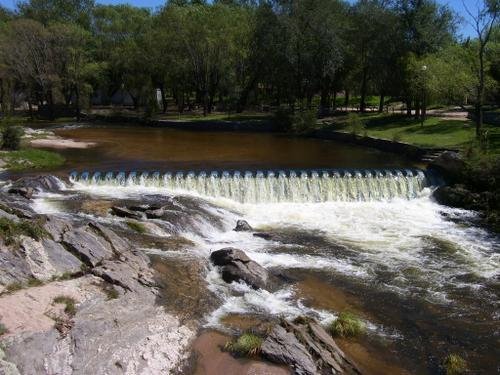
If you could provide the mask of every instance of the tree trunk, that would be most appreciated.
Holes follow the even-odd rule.
[[[485,44],[481,40],[479,55],[479,61],[480,65],[479,70],[479,83],[477,91],[476,106],[475,110],[476,114],[476,137],[480,138],[482,130],[483,122],[483,108],[484,86],[484,52]]]
[[[162,108],[162,112],[165,113],[167,112],[167,102],[165,90],[164,85],[163,83],[159,85],[161,94]]]
[[[348,111],[349,101],[349,91],[347,90],[345,90],[345,93],[344,104],[346,108],[346,111]]]
[[[336,104],[337,98],[337,92],[335,89],[333,92],[333,107],[332,105],[333,112],[335,112],[337,108],[337,102]]]
[[[365,68],[363,68],[362,81],[361,89],[360,108],[360,112],[362,112],[362,113],[366,111],[366,101],[367,81],[367,69]]]
[[[411,99],[407,99],[406,102],[406,113],[407,117],[411,117],[412,106],[412,102]]]
[[[385,99],[385,94],[382,92],[381,91],[380,98],[378,112],[381,113],[384,111]]]
[[[55,118],[54,103],[53,96],[53,92],[51,88],[48,92],[48,103],[49,115],[49,119],[54,120]]]
[[[28,96],[28,100],[29,116],[30,120],[33,120],[34,116],[33,115],[33,110],[31,97],[31,93],[29,93]]]
[[[81,117],[80,108],[80,94],[79,90],[77,86],[76,85],[74,89],[75,95],[75,104],[76,118],[77,122],[80,122]]]

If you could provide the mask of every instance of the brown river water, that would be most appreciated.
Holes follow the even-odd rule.
[[[193,364],[194,373],[210,373],[201,369],[244,369],[254,365],[252,361],[235,362],[215,347],[225,341],[228,332],[251,322],[268,321],[280,316],[293,317],[303,314],[310,315],[327,324],[341,311],[354,311],[365,321],[367,332],[359,338],[338,343],[370,374],[440,374],[440,362],[450,353],[457,353],[466,359],[472,374],[497,374],[499,369],[500,347],[499,301],[500,297],[500,241],[498,237],[474,225],[474,213],[443,207],[434,202],[431,196],[432,186],[419,186],[408,195],[400,194],[388,199],[372,199],[370,194],[342,200],[294,201],[292,194],[287,202],[277,203],[254,183],[256,202],[235,201],[216,194],[207,196],[195,191],[172,191],[166,186],[77,183],[72,187],[82,199],[61,203],[66,198],[48,197],[38,203],[41,211],[60,210],[71,205],[73,210],[82,211],[102,203],[102,213],[115,199],[146,203],[167,196],[182,196],[207,213],[175,227],[176,236],[183,238],[181,250],[170,244],[166,250],[152,243],[147,246],[154,255],[154,266],[165,274],[166,294],[172,308],[203,321],[205,329],[194,348],[205,362]],[[56,129],[57,135],[80,141],[98,143],[94,148],[61,151],[68,162],[53,173],[64,175],[73,170],[86,171],[244,170],[345,168],[352,169],[414,168],[414,163],[401,156],[320,139],[308,139],[275,134],[191,131],[120,126],[93,126]],[[226,285],[206,260],[211,250],[229,246],[241,248],[253,259],[275,273],[286,276],[287,283],[270,292],[252,289],[240,284]],[[258,230],[273,233],[272,239],[254,237],[251,233],[233,232],[235,220],[243,218]],[[395,188],[377,180],[363,186],[365,190]],[[296,185],[291,180],[290,186],[299,189],[314,185]],[[208,291],[215,297],[214,301],[206,301]],[[322,190],[332,185],[318,185]]]

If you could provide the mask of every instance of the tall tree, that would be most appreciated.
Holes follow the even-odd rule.
[[[485,55],[495,26],[498,25],[500,16],[500,0],[486,0],[474,10],[470,9],[464,2],[464,6],[469,17],[468,21],[473,27],[477,37],[477,79],[475,105],[476,136],[479,138],[482,134],[483,118],[483,110],[485,90],[485,78],[486,72]]]

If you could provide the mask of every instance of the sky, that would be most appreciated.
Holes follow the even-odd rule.
[[[475,8],[477,3],[483,0],[436,0],[441,4],[447,5],[457,13],[463,17],[467,16],[466,15],[464,4],[471,9]],[[106,4],[113,4],[126,3],[137,6],[153,8],[153,9],[164,4],[166,0],[96,0],[97,3]],[[464,22],[459,27],[459,34],[464,37],[473,36],[473,31],[470,25]],[[8,8],[13,9],[17,0],[0,0],[0,4]]]

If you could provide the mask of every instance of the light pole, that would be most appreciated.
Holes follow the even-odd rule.
[[[421,125],[423,128],[425,120],[426,116],[426,75],[427,67],[426,65],[422,65],[421,69],[422,73],[422,90],[421,101],[422,99],[421,106]]]

